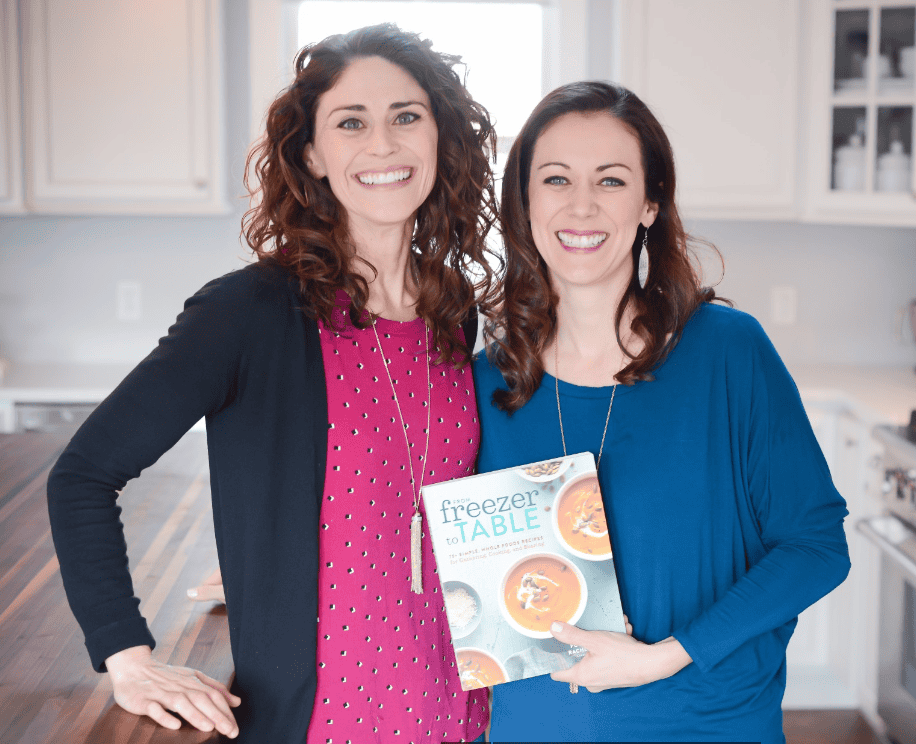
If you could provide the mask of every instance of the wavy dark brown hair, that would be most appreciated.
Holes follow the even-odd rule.
[[[466,365],[474,339],[462,341],[457,329],[478,302],[482,313],[492,306],[494,276],[484,239],[496,220],[496,203],[489,153],[495,153],[496,137],[487,110],[472,99],[454,68],[461,57],[435,52],[430,42],[388,23],[325,38],[300,50],[295,60],[295,81],[273,102],[267,113],[265,135],[248,156],[245,184],[258,202],[243,218],[244,235],[258,259],[275,261],[297,276],[306,302],[305,311],[331,327],[339,327],[335,293],[342,288],[351,298],[349,318],[355,327],[367,327],[368,282],[353,269],[355,260],[374,267],[357,254],[349,235],[346,211],[334,196],[326,178],[316,180],[306,168],[305,144],[313,142],[315,116],[320,96],[330,89],[353,60],[375,56],[383,58],[407,71],[428,94],[438,131],[437,177],[430,194],[418,210],[412,242],[412,259],[419,285],[417,312],[429,324],[441,363]]]
[[[566,84],[547,95],[534,109],[511,148],[506,167],[499,214],[506,252],[506,268],[496,287],[503,301],[483,327],[489,358],[502,373],[508,389],[494,391],[493,400],[499,409],[512,413],[524,405],[538,389],[545,371],[540,356],[556,333],[558,296],[552,287],[547,266],[535,246],[529,220],[528,185],[534,147],[542,132],[559,117],[571,113],[611,115],[626,125],[640,142],[648,200],[658,205],[658,213],[647,238],[651,266],[644,290],[639,286],[636,269],[645,228],[639,227],[632,246],[634,274],[616,310],[615,330],[618,343],[631,361],[615,376],[620,383],[631,385],[638,380],[653,380],[652,372],[665,358],[678,341],[685,324],[699,304],[717,299],[715,289],[701,286],[699,272],[690,255],[690,243],[710,244],[692,239],[684,229],[675,202],[676,185],[674,159],[670,143],[658,120],[638,97],[626,88],[605,82],[591,81]],[[621,339],[621,324],[628,305],[635,311],[630,329],[645,343],[637,355],[629,353]]]

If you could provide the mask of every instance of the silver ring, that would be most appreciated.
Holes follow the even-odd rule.
[[[579,685],[576,683],[573,682],[569,683],[570,693],[575,694],[577,694],[579,690]]]

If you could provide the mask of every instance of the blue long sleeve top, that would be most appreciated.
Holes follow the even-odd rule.
[[[694,661],[673,676],[644,686],[570,695],[569,686],[542,676],[494,687],[491,741],[738,741],[783,742],[781,705],[786,671],[785,652],[799,613],[842,582],[850,568],[843,526],[845,503],[834,487],[794,383],[759,324],[745,313],[717,305],[702,305],[689,320],[679,342],[650,381],[617,388],[598,474],[608,515],[622,604],[636,638],[650,644],[674,635]],[[491,404],[492,392],[506,383],[482,353],[473,364],[483,432],[477,470],[484,472],[554,457],[562,453],[554,378],[547,374],[529,402],[511,417]],[[598,451],[611,390],[558,382],[568,452]]]

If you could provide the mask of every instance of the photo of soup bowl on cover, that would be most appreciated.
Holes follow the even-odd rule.
[[[587,603],[587,589],[584,577],[579,568],[567,558],[555,553],[538,553],[521,558],[507,570],[501,582],[499,604],[503,616],[514,629],[528,637],[542,639],[553,638],[548,629],[552,622],[557,620],[573,624],[581,617]]]
[[[555,534],[561,545],[573,555],[589,561],[602,561],[612,558],[612,552],[609,540],[607,517],[601,495],[596,471],[590,471],[576,476],[563,485],[555,498],[552,510],[552,522]]]
[[[466,647],[456,649],[456,654],[462,690],[477,689],[503,683],[510,679],[503,665],[493,656],[480,648]]]

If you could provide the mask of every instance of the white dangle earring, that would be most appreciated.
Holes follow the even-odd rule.
[[[637,276],[640,288],[645,289],[649,272],[649,254],[647,246],[648,227],[645,227],[644,235],[638,261]]]

